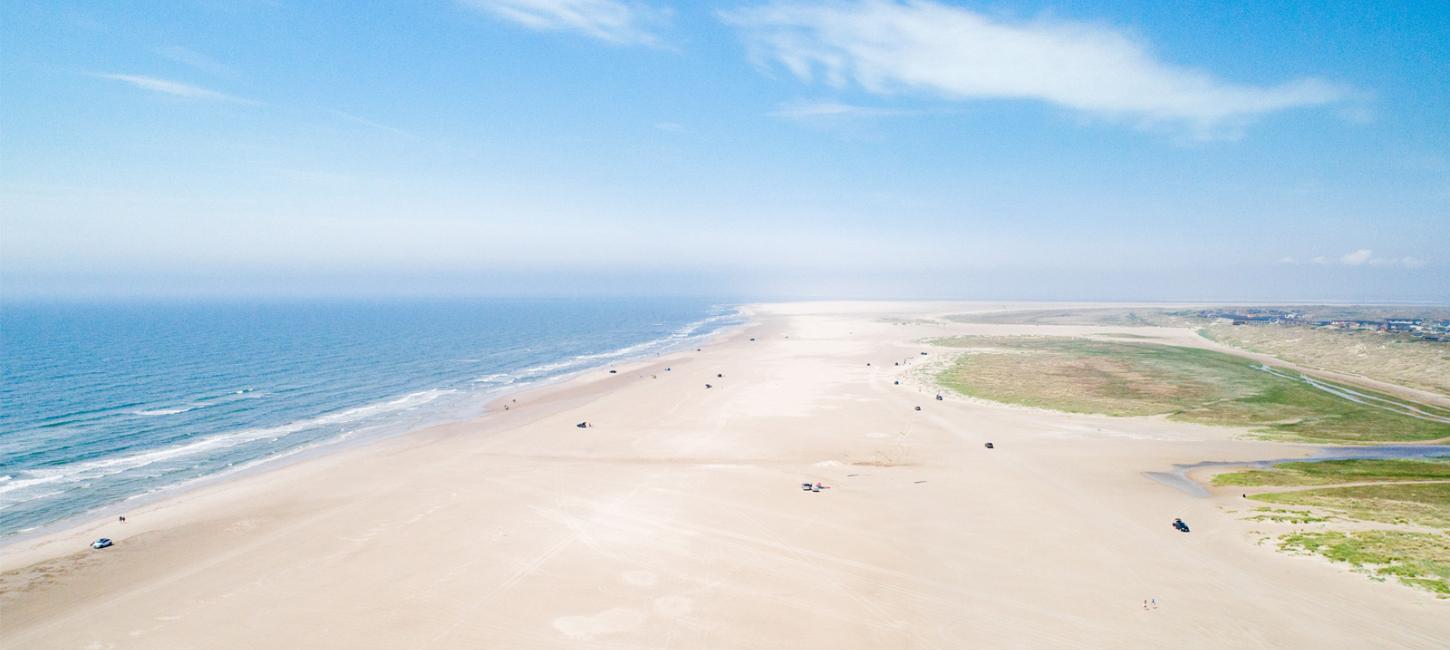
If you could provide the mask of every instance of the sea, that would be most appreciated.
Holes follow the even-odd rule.
[[[22,303],[0,305],[0,542],[85,514],[123,513],[131,501],[278,460],[376,436],[397,435],[433,424],[476,417],[501,392],[686,347],[743,319],[736,306],[698,299],[518,299],[475,300],[230,302]]]

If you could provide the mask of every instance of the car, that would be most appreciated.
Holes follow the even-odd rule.
[[[101,549],[113,546],[113,541],[108,538],[99,538],[91,544],[91,548],[96,549]]]
[[[991,442],[986,442],[985,444],[985,448],[990,449],[994,449],[994,444]]]
[[[1175,518],[1172,525],[1176,529],[1180,532],[1185,533],[1191,532],[1188,526],[1181,518]]]

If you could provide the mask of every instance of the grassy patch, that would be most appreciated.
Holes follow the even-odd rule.
[[[947,316],[947,320],[970,323],[990,323],[1119,326],[1180,326],[1190,321],[1186,318],[1163,309],[1119,308],[1082,308],[1078,309],[1039,309],[972,313]]]
[[[1204,336],[1238,348],[1272,355],[1288,361],[1322,369],[1357,374],[1397,384],[1445,394],[1450,393],[1450,343],[1426,341],[1402,334],[1327,330],[1298,326],[1268,325],[1238,326],[1211,323],[1201,332]]]
[[[1299,510],[1268,508],[1257,508],[1256,510],[1259,514],[1245,518],[1254,521],[1269,521],[1279,523],[1302,524],[1328,522],[1331,518],[1318,516],[1308,511]]]
[[[1374,481],[1397,481],[1450,480],[1450,458],[1421,460],[1389,459],[1380,460],[1372,459],[1280,463],[1270,469],[1254,470],[1220,474],[1213,477],[1213,484],[1224,486],[1302,486]]]
[[[1010,403],[1073,412],[1124,416],[1165,415],[1183,421],[1248,427],[1284,438],[1339,442],[1423,441],[1450,437],[1450,424],[1422,419],[1337,396],[1291,377],[1274,375],[1239,357],[1201,349],[1154,344],[1054,337],[959,337],[936,341],[940,344],[972,349],[937,378],[944,386],[968,395]],[[1389,400],[1388,396],[1356,389],[1372,397]]]
[[[1406,584],[1431,591],[1442,597],[1450,597],[1450,535],[1443,534],[1377,530],[1351,532],[1306,532],[1286,535],[1280,538],[1280,549],[1318,554],[1334,561],[1347,563],[1379,577],[1397,579]]]
[[[1384,484],[1253,495],[1254,500],[1282,505],[1307,506],[1326,509],[1353,519],[1398,524],[1411,524],[1433,527],[1450,528],[1450,483],[1422,484],[1389,484]]]

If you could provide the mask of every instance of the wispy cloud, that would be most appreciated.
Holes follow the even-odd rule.
[[[786,119],[807,121],[812,120],[889,117],[921,114],[925,111],[857,105],[830,100],[800,100],[784,103],[768,114],[772,116]]]
[[[1396,258],[1371,258],[1366,262],[1372,266],[1401,266],[1409,268],[1419,268],[1425,266],[1425,260],[1419,258],[1408,256]]]
[[[670,132],[680,132],[684,131],[684,126],[680,123],[668,121],[664,121],[660,122],[655,122],[654,127],[659,130]]]
[[[1204,71],[1159,61],[1145,44],[1122,31],[1100,24],[1044,19],[1014,23],[930,1],[866,0],[822,5],[778,1],[720,14],[724,21],[740,30],[753,59],[760,65],[779,65],[805,82],[821,80],[834,87],[856,86],[880,96],[914,91],[953,99],[1024,99],[1041,101],[1096,116],[1128,120],[1147,128],[1170,127],[1201,139],[1236,137],[1245,123],[1257,116],[1291,108],[1339,103],[1350,97],[1349,89],[1310,77],[1265,87],[1223,81]]]
[[[156,48],[154,51],[157,55],[174,62],[179,63],[210,74],[220,76],[233,74],[233,70],[228,66],[206,55],[182,46],[173,45]]]
[[[1378,257],[1374,256],[1372,249],[1358,249],[1346,253],[1336,258],[1331,258],[1324,256],[1317,256],[1310,258],[1303,263],[1325,266],[1335,264],[1353,267],[1359,267],[1363,266],[1419,268],[1425,266],[1425,260],[1411,256],[1395,257]],[[1295,265],[1301,263],[1296,257],[1282,257],[1277,263],[1282,264]]]
[[[257,105],[259,102],[229,95],[202,87],[175,81],[140,75],[109,73],[97,73],[92,76],[100,78],[123,82],[139,88],[154,92],[190,99]]]
[[[656,45],[660,43],[655,31],[669,20],[670,10],[641,3],[616,0],[459,0],[463,5],[486,12],[531,29],[547,31],[573,31],[608,43]]]
[[[346,121],[350,122],[378,130],[383,131],[410,138],[415,138],[416,135],[406,130],[385,124],[340,110],[328,109],[328,112]]]

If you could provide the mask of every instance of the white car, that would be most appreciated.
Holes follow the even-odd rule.
[[[101,549],[109,547],[113,545],[113,541],[108,538],[100,538],[91,544],[91,548],[96,549]]]

